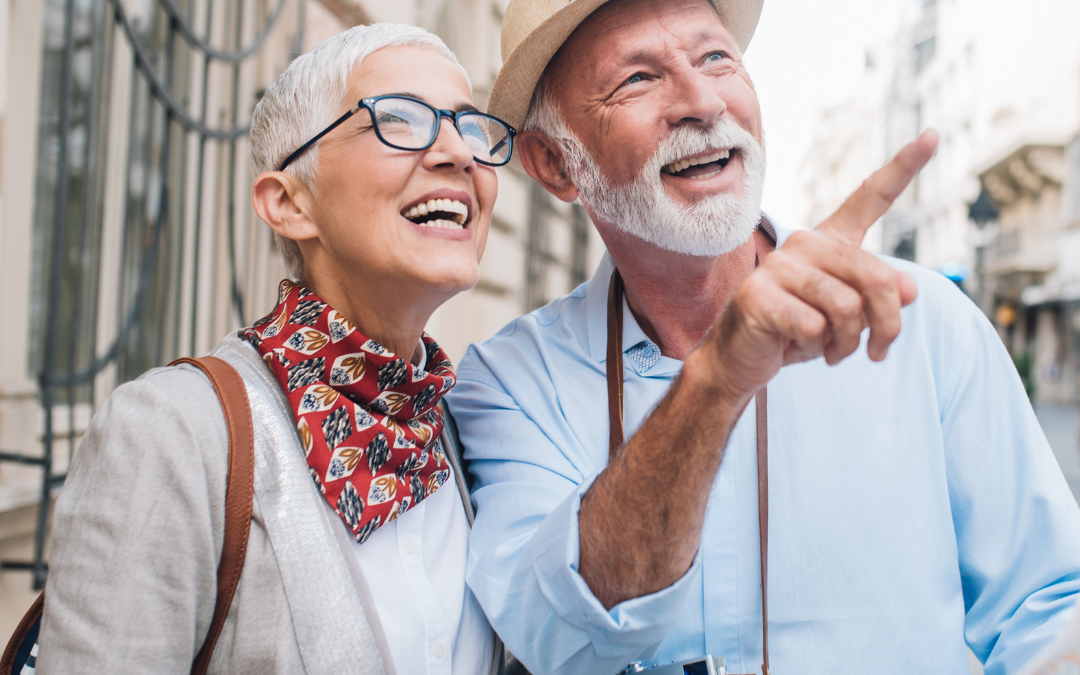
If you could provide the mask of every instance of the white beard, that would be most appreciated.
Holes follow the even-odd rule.
[[[634,180],[624,186],[613,185],[603,175],[599,167],[578,139],[571,134],[561,139],[568,171],[582,201],[600,218],[631,234],[666,250],[690,255],[715,257],[732,251],[750,239],[761,218],[760,208],[765,174],[765,150],[748,132],[729,120],[721,118],[711,129],[705,130],[687,126],[677,128],[665,138]],[[739,193],[712,195],[690,206],[679,204],[666,193],[661,178],[661,168],[690,155],[698,155],[723,148],[737,149],[743,164],[744,179]]]

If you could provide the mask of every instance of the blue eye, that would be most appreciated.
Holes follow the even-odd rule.
[[[634,84],[639,82],[644,81],[644,75],[640,73],[631,76],[626,82],[628,84]]]
[[[715,62],[715,61],[720,60],[727,58],[727,54],[723,52],[715,52],[707,55],[707,60]]]

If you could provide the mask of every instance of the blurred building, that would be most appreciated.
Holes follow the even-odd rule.
[[[1052,402],[1075,400],[1080,361],[1080,214],[1076,194],[1080,189],[1080,139],[1065,143],[1021,141],[994,159],[978,173],[984,191],[981,198],[990,202],[996,212],[982,227],[981,245],[976,248],[976,269],[980,283],[979,302],[991,313],[1005,343],[1013,355],[1025,355],[1038,400]]]
[[[873,111],[861,97],[852,97],[841,103],[819,111],[815,126],[815,133],[798,173],[806,206],[804,227],[811,228],[832,214],[837,208],[862,182],[873,169],[878,154],[874,150]],[[880,249],[880,224],[875,224],[864,240],[864,246],[876,252]]]
[[[0,0],[0,278],[3,282],[0,383],[0,633],[9,635],[46,572],[48,505],[62,486],[67,465],[93,413],[117,385],[179,356],[204,353],[226,334],[271,310],[278,280],[286,276],[268,231],[251,210],[246,134],[253,105],[294,56],[349,26],[376,21],[413,22],[441,34],[471,73],[481,108],[500,64],[499,31],[505,3],[487,0]],[[483,339],[520,314],[572,289],[590,275],[604,250],[581,207],[556,202],[518,170],[500,169],[500,194],[478,286],[437,313],[428,328],[457,360],[471,341]]]
[[[1033,0],[1022,7],[1002,0],[903,0],[901,21],[891,37],[867,48],[863,88],[851,103],[821,113],[813,148],[804,165],[803,186],[818,212],[829,213],[869,174],[928,126],[941,133],[939,152],[876,227],[879,234],[870,247],[939,270],[957,282],[997,323],[1008,348],[1021,361],[1030,357],[1037,400],[1077,401],[1077,316],[1069,291],[1075,257],[1067,254],[1076,226],[1076,189],[1068,184],[1080,178],[1074,167],[1075,138],[1080,122],[1080,5],[1070,0]],[[869,144],[868,154],[856,139]]]

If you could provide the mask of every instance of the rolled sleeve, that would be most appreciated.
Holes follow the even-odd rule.
[[[579,539],[578,516],[581,500],[599,473],[580,451],[570,434],[539,414],[529,415],[490,373],[485,373],[467,356],[450,402],[473,473],[477,516],[471,535],[467,582],[508,649],[535,675],[551,673],[614,673],[631,661],[651,659],[666,636],[675,628],[700,577],[700,561],[696,559],[684,576],[669,587],[650,595],[628,600],[607,611],[579,573]]]
[[[569,624],[587,633],[597,656],[625,659],[640,652],[643,645],[657,646],[678,622],[694,585],[692,579],[700,570],[699,555],[685,575],[670,586],[654,594],[628,600],[608,610],[604,608],[579,573],[580,544],[578,522],[581,499],[591,486],[595,477],[580,486],[543,521],[533,536],[525,553],[526,559],[530,560],[540,591],[555,613]]]

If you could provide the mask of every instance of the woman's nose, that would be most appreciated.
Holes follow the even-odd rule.
[[[435,142],[428,150],[425,155],[425,163],[431,168],[443,167],[470,170],[474,167],[475,163],[472,151],[461,136],[452,119],[443,115],[440,119],[440,130]]]

